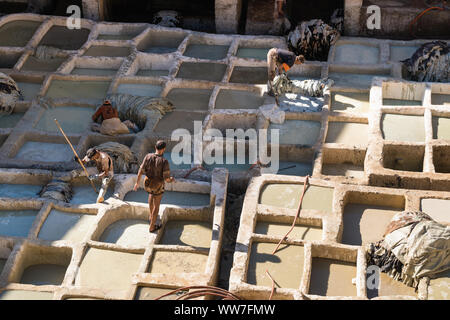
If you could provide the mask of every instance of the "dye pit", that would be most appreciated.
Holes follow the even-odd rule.
[[[117,89],[117,93],[126,94],[130,94],[136,96],[155,97],[159,97],[162,89],[161,86],[148,84],[132,84],[124,83],[119,85]]]
[[[145,220],[133,220],[129,219],[127,220],[121,220],[117,221],[109,226],[103,233],[100,238],[99,241],[108,243],[112,243],[123,246],[145,246],[149,241],[150,236],[148,230],[148,225]]]
[[[379,61],[380,52],[379,54],[379,48],[364,45],[352,44],[343,44],[335,47],[335,62],[338,63],[363,64],[377,64]]]
[[[28,42],[34,34],[37,29],[41,23],[34,21],[26,21],[17,20],[19,21],[14,21],[4,24],[0,29],[0,40],[1,46],[10,47],[22,47],[26,46]]]
[[[32,101],[38,94],[40,90],[42,83],[28,82],[22,82],[18,81],[16,82],[20,89],[24,100],[27,101]]]
[[[207,81],[220,82],[224,76],[227,67],[225,64],[203,63],[194,63],[184,62],[180,67],[177,76],[177,78],[189,79],[194,80],[203,80]]]
[[[331,101],[331,110],[334,112],[346,112],[360,114],[368,114],[370,105],[369,102],[369,93],[347,92],[332,92]]]
[[[33,223],[39,211],[33,210],[0,210],[0,235],[4,237],[27,237]]]
[[[57,70],[66,59],[62,58],[56,58],[56,57],[49,59],[41,59],[30,55],[26,60],[21,69],[22,71],[37,72],[41,72],[45,73],[52,72],[58,71]]]
[[[69,146],[65,144],[61,143],[47,143],[31,141],[27,141],[20,149],[14,158],[19,159],[30,161],[49,162],[54,162],[69,161],[71,158],[71,150]]]
[[[192,273],[204,273],[208,256],[203,254],[180,252],[156,251],[153,258],[147,271],[148,273],[163,274]]]
[[[84,75],[103,76],[114,76],[117,72],[118,70],[114,69],[110,69],[90,68],[79,68],[77,67],[72,70],[71,74],[76,75]]]
[[[153,299],[176,288],[187,285],[218,285],[246,299],[269,299],[272,284],[266,269],[275,281],[274,299],[446,299],[450,297],[448,272],[442,274],[417,291],[383,274],[377,290],[368,289],[366,282],[367,267],[363,262],[363,245],[380,240],[392,216],[403,210],[422,210],[438,222],[449,225],[450,171],[446,153],[450,148],[450,86],[445,83],[418,83],[404,80],[400,61],[411,56],[422,40],[399,42],[389,40],[343,37],[331,48],[328,61],[309,61],[288,71],[292,80],[331,78],[336,82],[320,99],[293,95],[280,97],[285,119],[278,122],[264,115],[261,106],[275,104],[275,99],[267,94],[267,52],[272,46],[287,47],[286,39],[280,37],[219,35],[144,25],[140,27],[117,24],[110,30],[103,24],[83,19],[82,29],[68,31],[60,17],[50,17],[51,27],[42,29],[41,15],[31,22],[26,15],[17,14],[0,18],[0,47],[13,50],[1,62],[21,89],[23,99],[12,114],[0,118],[0,300],[130,299]],[[54,117],[58,120],[79,153],[83,155],[87,148],[108,141],[125,142],[140,162],[159,137],[170,141],[166,156],[177,182],[166,185],[159,214],[162,227],[157,233],[149,233],[147,194],[142,188],[132,192],[136,174],[117,174],[106,194],[104,204],[96,204],[96,197],[54,123]],[[203,164],[203,169],[190,172],[192,164],[175,164],[172,158],[171,132],[182,127],[194,134],[193,121],[199,121],[203,132],[208,128],[279,129],[280,162],[278,174],[266,174],[254,169],[247,156],[243,164]],[[105,97],[115,93],[154,98],[167,98],[176,109],[157,120],[148,118],[146,128],[133,136],[109,137],[90,131],[90,116]],[[41,188],[56,177],[71,183],[74,193],[68,203],[40,197]],[[290,228],[299,203],[306,175],[312,176],[303,200],[301,214],[292,232],[273,255],[276,244]],[[35,49],[37,45],[51,46],[62,50],[55,58],[40,59],[21,47]],[[49,107],[41,103],[42,97],[51,103]]]
[[[284,288],[298,288],[300,284],[304,261],[304,254],[302,246],[297,246],[285,245],[281,247],[279,253],[275,256],[271,254],[275,248],[277,244],[267,243],[254,243],[252,246],[251,251],[247,275],[247,283],[259,286],[271,286],[271,280],[265,274],[265,270],[267,269],[271,270],[271,275],[276,281],[276,286]]]
[[[139,69],[137,73],[136,72],[136,76],[149,77],[157,77],[168,76],[169,72],[169,70],[162,69],[160,70],[142,69]]]
[[[219,45],[215,45],[193,44],[189,44],[184,53],[183,54],[184,56],[189,57],[200,59],[217,60],[221,60],[225,58],[228,52],[229,46]]]
[[[212,91],[208,89],[196,89],[174,88],[168,93],[167,97],[174,105],[177,110],[202,111],[207,111],[208,109],[209,102]]]
[[[356,296],[356,288],[352,283],[352,279],[356,277],[356,265],[352,263],[338,261],[329,259],[317,258],[313,258],[311,269],[312,271],[311,276],[309,293],[313,295],[326,296]]]
[[[3,198],[32,198],[37,197],[39,192],[42,188],[42,186],[37,185],[15,184],[1,184],[0,187],[0,197]]]
[[[303,190],[303,185],[287,184],[269,184],[261,191],[260,202],[261,204],[270,206],[287,208],[292,209],[296,209],[300,202],[300,196]],[[333,189],[316,186],[309,186],[304,195],[302,203],[302,209],[313,209],[331,213],[332,209]],[[317,203],[317,198],[321,199],[321,203]]]
[[[347,204],[344,210],[343,217],[344,229],[343,227],[342,243],[346,244],[355,245],[369,244],[375,242],[382,237],[390,221],[396,213],[403,211],[403,209],[398,209],[382,206],[370,206],[362,204]]]
[[[51,241],[56,241],[63,240],[75,243],[81,242],[83,240],[96,217],[91,214],[81,214],[73,212],[66,212],[53,209],[50,212],[40,230],[38,236],[39,239]]]
[[[0,128],[12,128],[16,126],[17,124],[22,118],[24,114],[25,113],[18,113],[14,112],[14,113],[8,115],[4,115],[1,117],[0,118]]]
[[[110,82],[102,81],[73,81],[55,80],[51,82],[45,95],[45,96],[52,99],[60,99],[64,98],[74,100],[86,99],[95,100],[103,100],[106,96],[107,91],[110,85]]]
[[[382,128],[385,141],[386,140],[394,141],[417,142],[425,142],[425,131],[424,118],[419,116],[406,115],[388,114],[384,114],[382,121]]]
[[[95,112],[95,108],[89,107],[77,107],[66,106],[62,107],[57,107],[50,109],[46,110],[34,128],[46,132],[51,132],[55,133],[60,132],[53,119],[58,119],[61,126],[64,127],[66,132],[70,133],[79,134],[83,133],[87,131],[89,127],[89,123],[84,120],[89,119],[91,115]]]
[[[264,98],[256,93],[252,93],[247,91],[225,90],[220,90],[218,95],[216,101],[215,109],[248,109],[257,108],[263,104]]]
[[[268,130],[275,129],[279,129],[279,143],[289,145],[303,145],[311,147],[317,142],[321,128],[321,123],[317,121],[301,120],[288,120],[281,125],[277,124],[271,124]],[[299,130],[301,130],[301,134],[299,134]]]
[[[129,55],[131,53],[130,48],[123,47],[101,46],[91,46],[84,54],[84,56],[101,57],[125,57]]]
[[[240,58],[254,59],[259,60],[265,60],[267,59],[267,55],[268,51],[272,48],[255,48],[239,47],[238,52],[237,50],[236,56]]]

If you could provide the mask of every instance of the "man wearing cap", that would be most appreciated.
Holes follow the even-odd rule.
[[[96,201],[97,203],[101,203],[104,201],[104,197],[107,191],[110,182],[114,176],[114,169],[112,160],[110,156],[105,152],[99,151],[95,148],[91,148],[87,150],[86,155],[81,161],[85,164],[91,161],[95,162],[97,168],[98,174],[87,177],[91,180],[96,179],[102,179],[102,185]]]
[[[111,100],[105,100],[92,117],[93,122],[100,123],[105,120],[113,118],[118,118],[118,112],[112,105],[110,101]]]
[[[139,169],[137,179],[133,189],[135,192],[139,188],[141,177],[145,173],[144,188],[149,194],[148,202],[149,204],[149,216],[150,224],[149,231],[152,232],[156,231],[161,228],[161,225],[156,225],[156,221],[158,216],[161,201],[164,191],[165,182],[169,183],[174,181],[174,178],[170,176],[170,169],[168,160],[163,157],[166,146],[166,142],[159,140],[155,146],[155,153],[150,153],[146,155]]]
[[[277,73],[280,74],[283,72],[287,72],[294,64],[301,64],[305,62],[305,59],[303,55],[296,56],[293,52],[286,50],[278,48],[273,48],[268,51],[267,57],[268,71],[268,94],[273,95],[272,85],[272,81],[273,81]]]
[[[112,106],[110,100],[105,100],[92,117],[92,121],[94,122],[92,126],[92,130],[107,135],[126,134],[130,133],[130,131],[126,124],[122,123],[119,117],[117,109]]]

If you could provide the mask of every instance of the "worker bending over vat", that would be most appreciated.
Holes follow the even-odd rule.
[[[286,50],[278,48],[273,48],[268,51],[267,57],[268,71],[268,94],[272,96],[274,95],[272,88],[272,83],[274,79],[277,74],[279,75],[287,71],[295,64],[299,65],[305,62],[305,59],[303,55],[296,56],[293,52]]]
[[[107,191],[109,185],[114,176],[114,171],[113,162],[111,158],[107,153],[99,151],[95,148],[91,148],[87,150],[86,155],[81,161],[84,165],[85,164],[91,161],[94,161],[97,168],[98,174],[92,175],[88,177],[91,181],[95,179],[101,179],[102,183],[100,191],[97,198],[97,203],[101,203],[104,201],[104,197]]]

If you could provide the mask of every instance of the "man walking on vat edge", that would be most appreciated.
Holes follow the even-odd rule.
[[[287,72],[294,64],[301,64],[305,62],[305,59],[303,55],[296,56],[293,52],[286,50],[278,48],[273,48],[268,51],[267,57],[268,71],[268,94],[272,96],[274,95],[272,87],[272,83],[277,73],[280,74],[283,72]]]
[[[133,190],[137,191],[140,184],[141,176],[145,173],[144,188],[149,194],[148,202],[149,204],[149,216],[150,224],[149,231],[152,232],[159,230],[162,225],[156,225],[156,221],[158,216],[161,201],[164,191],[165,182],[169,183],[174,181],[174,178],[170,176],[170,169],[168,160],[163,157],[166,146],[166,142],[159,140],[155,146],[155,153],[150,153],[146,155],[139,169],[137,179]]]

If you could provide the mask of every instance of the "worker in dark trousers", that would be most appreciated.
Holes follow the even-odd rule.
[[[305,59],[303,55],[296,56],[293,52],[286,50],[278,48],[273,48],[268,51],[267,57],[268,71],[268,94],[273,96],[272,82],[276,75],[281,73],[286,72],[295,64],[301,64],[305,62]]]

